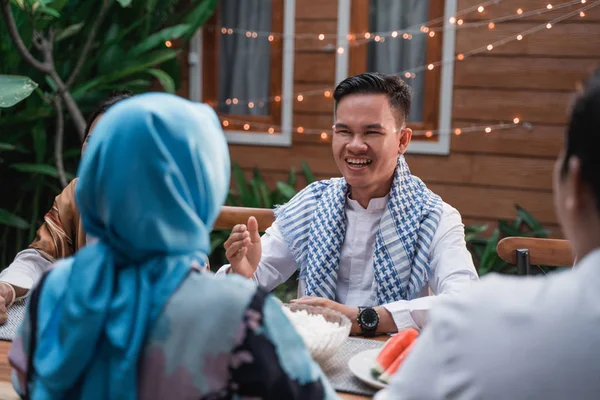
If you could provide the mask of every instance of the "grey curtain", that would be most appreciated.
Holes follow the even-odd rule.
[[[218,87],[219,112],[240,115],[269,115],[269,103],[267,99],[270,94],[270,44],[267,37],[248,38],[243,34],[220,35]],[[271,32],[271,1],[259,0],[220,0],[220,6],[221,26],[229,28],[255,32]],[[263,99],[262,108],[257,100],[252,108],[248,108],[246,101],[250,99]],[[225,100],[236,98],[243,101],[237,104],[226,105]]]
[[[389,74],[402,72],[417,67],[423,66],[426,61],[426,51],[428,35],[420,33],[415,33],[411,40],[404,40],[400,34],[397,38],[387,37],[384,43],[371,42],[368,45],[368,56],[367,67],[369,72],[377,72]],[[429,10],[429,0],[370,0],[370,32],[389,32],[412,27],[428,20]],[[412,109],[409,117],[409,121],[423,121],[423,111],[425,71],[417,72],[415,78],[409,79],[403,78],[413,88],[413,96]]]

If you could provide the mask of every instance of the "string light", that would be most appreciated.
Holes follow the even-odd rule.
[[[492,22],[491,21],[488,25],[489,30],[490,29],[494,29],[495,28],[495,24]]]
[[[226,99],[226,103],[227,105],[231,105],[232,103],[231,99]]]
[[[585,14],[582,10],[579,15],[581,16],[579,17],[585,17]]]
[[[483,13],[485,9],[483,6],[479,6],[478,8],[478,12],[481,13]]]
[[[250,38],[252,35],[253,34],[249,31],[246,32],[246,37]]]
[[[304,96],[301,94],[297,96],[297,100],[300,102],[302,102],[304,100]]]
[[[329,135],[325,132],[322,132],[320,136],[322,140],[327,140],[328,136]]]
[[[224,120],[223,122],[222,120],[222,123],[224,127],[228,127],[229,126],[229,122],[228,120]]]
[[[551,10],[553,8],[552,4],[548,4],[547,7],[547,9]]]
[[[254,108],[254,103],[253,102],[249,102],[248,105],[249,108]]]
[[[268,133],[270,134],[274,134],[275,130],[273,127],[269,127],[268,129]]]
[[[332,94],[331,95],[331,91],[328,90],[324,92],[324,96],[327,98],[330,98]]]
[[[268,41],[272,42],[274,41],[274,37],[273,35],[269,35],[268,37]]]
[[[459,19],[457,22],[457,23],[459,26],[464,24],[462,23],[464,22],[463,19]]]
[[[223,34],[227,34],[227,28],[223,27],[221,30],[222,35]]]
[[[456,18],[454,17],[450,17],[449,19],[449,23],[451,24],[455,24],[456,22]]]
[[[429,36],[432,37],[436,36],[435,35],[435,33],[436,32],[433,31],[429,32]]]
[[[344,53],[344,49],[343,47],[339,47],[337,50],[338,55],[339,54],[343,54]]]
[[[546,26],[547,29],[551,29],[552,28],[552,24],[550,23],[549,22]]]
[[[402,39],[409,39],[410,37],[411,36],[407,33],[404,33],[402,37],[404,38]]]
[[[393,31],[392,33],[392,37],[395,38],[398,36],[398,32],[397,31]]]
[[[523,14],[523,10],[520,8],[518,9],[516,10],[518,11],[516,11],[518,15],[519,15]]]
[[[427,131],[425,134],[426,137],[429,138],[433,136],[433,133],[431,131]]]
[[[323,34],[319,34],[318,38],[319,38],[320,41],[323,41],[325,39],[325,35]]]
[[[411,74],[408,72],[406,72],[404,76],[406,76],[404,77],[408,79],[411,78]]]
[[[514,118],[513,121],[514,124],[519,124],[520,120],[519,118]]]
[[[434,64],[429,64],[427,68],[429,69],[427,70],[433,70],[434,68]]]
[[[364,34],[365,39],[369,39],[371,36],[372,35],[368,32]]]
[[[237,105],[239,101],[237,98],[233,98],[232,101],[234,105]]]
[[[486,127],[485,130],[486,133],[491,133],[492,131],[491,127]]]
[[[231,35],[232,33],[233,35],[233,29],[229,28],[227,32],[227,33]]]
[[[301,134],[304,133],[304,128],[301,126],[300,125],[297,129],[297,132]]]
[[[588,5],[581,8],[565,14],[550,21],[525,30],[515,36],[509,36],[480,48],[473,49],[464,53],[458,54],[456,59],[463,60],[474,55],[487,51],[496,47],[501,46],[516,40],[522,40],[525,35],[530,35],[546,29],[546,25],[552,25],[558,23],[596,6],[600,5],[600,0],[596,0]],[[431,67],[442,66],[450,61],[443,60],[413,68],[407,71],[395,72],[396,75],[406,76],[410,72],[412,78],[416,77],[415,73],[424,70],[431,70]],[[318,94],[324,94],[324,92],[330,90],[331,89],[320,89],[305,91],[301,94],[304,96]],[[553,8],[558,9],[566,5],[572,5],[580,2],[580,0],[574,2],[562,4]],[[265,99],[273,99],[277,102],[281,102],[281,95],[273,97],[268,97]],[[246,100],[243,104],[247,104],[251,100]],[[530,14],[530,12],[523,14]]]
[[[381,37],[378,35],[376,35],[374,39],[376,41],[374,42],[379,42],[381,41]]]
[[[172,47],[172,42],[167,40],[166,42],[165,40],[165,46],[168,48]]]
[[[246,130],[246,131],[250,129],[250,125],[247,123],[243,125],[243,129]]]
[[[457,136],[461,135],[462,132],[460,128],[456,128],[454,131],[454,134]]]

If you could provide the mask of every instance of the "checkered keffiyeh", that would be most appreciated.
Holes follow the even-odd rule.
[[[377,282],[377,296],[379,304],[417,298],[430,276],[429,248],[442,214],[442,199],[435,194],[418,178],[412,175],[403,156],[399,156],[387,206],[380,222],[376,237],[374,256],[375,278]],[[306,294],[335,300],[337,276],[341,247],[344,240],[346,227],[345,208],[348,185],[343,177],[315,182],[304,189],[286,204],[277,208],[275,212],[280,229],[300,268],[300,277],[306,280]]]

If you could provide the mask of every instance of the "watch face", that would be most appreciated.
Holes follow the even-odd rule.
[[[376,328],[378,324],[379,320],[378,315],[376,311],[372,309],[365,309],[361,314],[361,321],[363,326],[368,329],[371,328]]]

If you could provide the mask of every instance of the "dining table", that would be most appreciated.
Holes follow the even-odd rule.
[[[7,341],[0,341],[0,400],[17,400],[19,397],[12,387],[11,380],[11,370],[8,359],[8,352],[10,348],[11,342]],[[338,392],[339,397],[344,400],[367,400],[372,397]],[[384,341],[389,338],[386,336],[380,336],[374,339]]]

